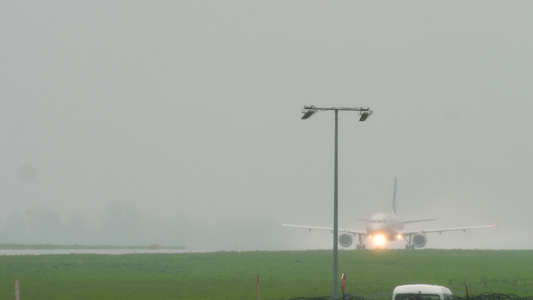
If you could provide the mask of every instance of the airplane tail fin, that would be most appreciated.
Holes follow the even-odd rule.
[[[396,189],[397,183],[397,179],[395,176],[394,186],[393,197],[392,214],[396,214]]]

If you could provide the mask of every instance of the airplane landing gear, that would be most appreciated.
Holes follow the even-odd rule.
[[[365,241],[367,236],[366,235],[362,236],[363,235],[359,234],[359,242],[357,246],[356,245],[356,249],[360,250],[360,249],[364,250],[366,249],[366,245],[364,244],[364,240]]]
[[[408,238],[404,237],[404,240],[408,243],[405,245],[405,249],[408,250],[413,250],[415,249],[415,245],[412,243],[412,239],[410,235],[409,236]]]

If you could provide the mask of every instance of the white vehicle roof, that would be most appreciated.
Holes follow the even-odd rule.
[[[426,284],[411,284],[407,285],[404,285],[398,286],[394,289],[393,294],[405,294],[409,293],[418,294],[418,293],[423,294],[450,294],[451,296],[452,292],[449,289],[443,286]]]

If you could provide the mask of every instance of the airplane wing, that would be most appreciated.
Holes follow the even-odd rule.
[[[492,225],[471,226],[469,227],[461,227],[441,228],[425,230],[411,231],[407,232],[403,232],[401,233],[405,236],[409,236],[414,235],[418,233],[440,233],[450,231],[462,231],[466,232],[466,230],[470,230],[488,228],[494,228],[497,226],[494,224]]]
[[[305,225],[284,224],[282,224],[282,226],[289,227],[300,228],[304,228],[310,230],[308,231],[314,230],[318,230],[329,231],[333,233],[334,229],[330,227],[309,226]],[[366,236],[367,233],[366,230],[355,230],[340,228],[338,228],[338,232],[341,233],[349,233],[355,235],[359,235]]]
[[[432,221],[437,219],[424,219],[422,220],[415,220],[403,221],[404,224],[410,223],[423,222]]]

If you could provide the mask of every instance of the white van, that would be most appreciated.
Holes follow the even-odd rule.
[[[452,292],[447,288],[442,286],[425,284],[411,284],[409,285],[405,285],[397,286],[393,291],[392,300],[452,300],[453,298]]]

